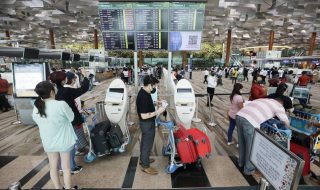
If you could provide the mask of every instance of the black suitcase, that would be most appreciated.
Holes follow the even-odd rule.
[[[93,147],[93,149],[97,156],[99,157],[110,154],[110,147],[106,138],[106,135],[109,130],[110,130],[111,126],[110,122],[108,121],[104,121],[95,125],[94,129],[92,129],[91,134],[91,139]]]
[[[120,126],[116,125],[112,125],[110,129],[111,130],[107,132],[106,136],[110,146],[113,148],[118,148],[122,145],[124,141],[123,140],[123,134],[121,130]]]

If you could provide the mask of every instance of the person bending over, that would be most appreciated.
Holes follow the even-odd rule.
[[[243,172],[247,175],[251,175],[255,173],[255,167],[251,162],[249,157],[255,128],[260,128],[260,124],[276,116],[281,121],[290,129],[290,125],[289,120],[287,116],[283,107],[283,102],[279,99],[274,100],[274,99],[261,98],[251,102],[240,110],[236,115],[236,124],[238,131],[239,155],[239,160],[238,162],[239,166],[244,168]]]
[[[143,81],[145,85],[139,91],[137,96],[136,103],[137,111],[140,123],[141,136],[140,149],[140,160],[141,170],[148,174],[155,175],[159,173],[154,167],[150,167],[150,163],[154,162],[154,159],[150,159],[150,155],[152,147],[154,142],[155,132],[155,119],[157,115],[159,115],[165,111],[165,108],[161,107],[157,110],[156,110],[151,96],[151,92],[154,91],[153,82],[151,76],[145,76]]]
[[[35,92],[39,95],[35,101],[32,116],[33,120],[35,121],[39,128],[40,136],[44,149],[48,156],[49,162],[50,172],[50,176],[56,190],[57,189],[62,189],[62,185],[60,183],[58,172],[59,157],[61,158],[61,162],[63,173],[64,184],[64,188],[69,189],[72,187],[71,179],[70,158],[70,151],[73,149],[77,139],[77,137],[74,131],[71,123],[74,119],[74,115],[72,110],[65,101],[59,101],[55,100],[55,91],[53,85],[48,81],[43,81],[36,85]]]

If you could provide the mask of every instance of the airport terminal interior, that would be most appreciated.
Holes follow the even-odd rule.
[[[296,190],[320,189],[320,0],[126,0],[0,0],[0,189],[186,189],[253,190],[257,189]]]

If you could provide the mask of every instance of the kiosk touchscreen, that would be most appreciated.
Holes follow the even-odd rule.
[[[45,65],[42,63],[32,63],[28,64],[18,63],[14,63],[12,64],[13,70],[14,94],[16,98],[34,98],[38,96],[34,91],[36,85],[40,82],[45,80]]]

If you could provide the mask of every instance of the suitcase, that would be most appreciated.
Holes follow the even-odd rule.
[[[189,134],[192,136],[191,139],[195,144],[197,154],[201,159],[207,157],[211,154],[211,145],[210,141],[208,137],[205,133],[200,130],[196,128],[190,128],[192,129],[188,129]]]
[[[109,144],[112,148],[119,148],[124,142],[123,138],[124,138],[123,134],[121,130],[120,126],[116,125],[112,125],[110,129],[111,130],[107,132],[106,137]]]
[[[95,152],[98,157],[100,157],[110,153],[110,147],[106,138],[106,134],[108,130],[109,131],[111,127],[111,125],[109,121],[104,121],[94,125],[96,126],[92,129],[90,137],[92,142],[94,152]]]
[[[198,161],[198,157],[196,152],[196,148],[195,145],[191,139],[189,138],[190,136],[188,132],[182,124],[178,125],[178,129],[179,130],[175,131],[174,136],[175,138],[177,151],[182,163],[184,164],[197,162]]]
[[[309,174],[310,172],[310,155],[308,149],[308,148],[301,146],[297,144],[291,142],[290,144],[290,148],[291,152],[292,152],[298,156],[305,161],[304,167],[303,169],[302,176],[305,176]]]

